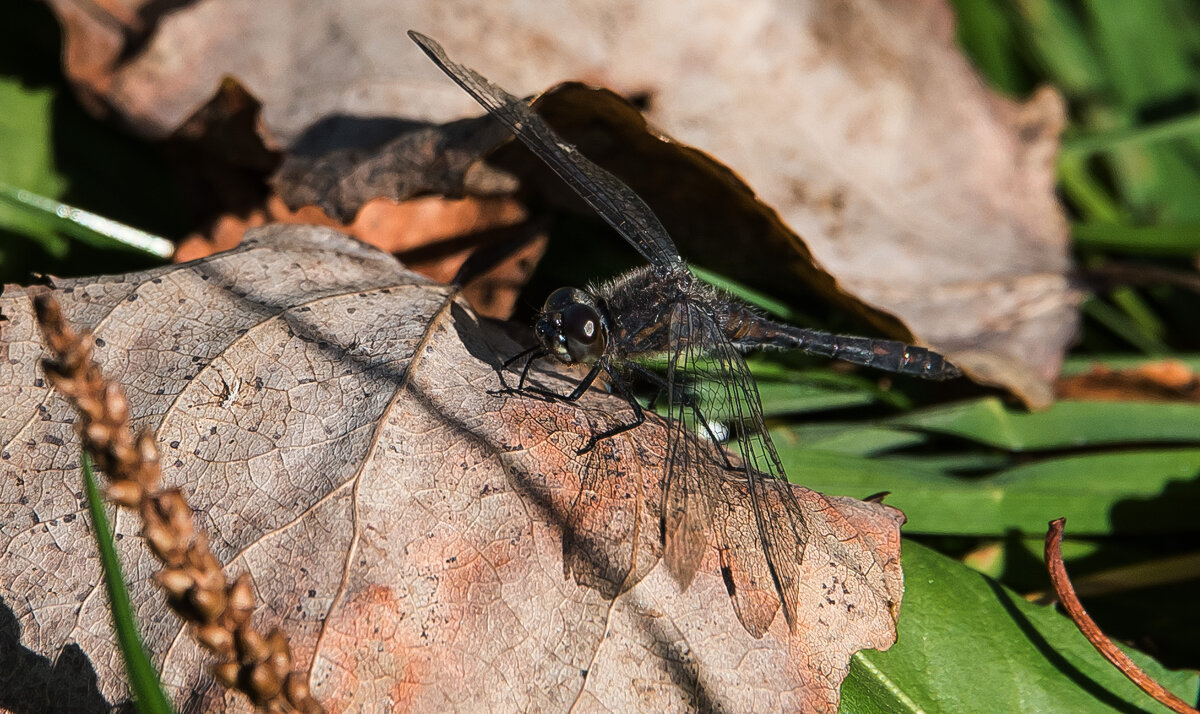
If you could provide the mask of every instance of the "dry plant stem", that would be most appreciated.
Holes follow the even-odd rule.
[[[191,509],[179,489],[160,489],[159,455],[153,435],[145,430],[135,437],[130,424],[128,404],[119,385],[106,381],[92,357],[92,338],[86,333],[78,334],[68,325],[56,300],[47,293],[34,299],[38,320],[53,358],[44,360],[43,367],[52,384],[80,412],[77,427],[83,443],[109,481],[106,494],[113,502],[137,512],[142,518],[142,534],[152,552],[165,566],[154,578],[174,610],[184,618],[196,640],[218,658],[212,672],[224,685],[246,693],[258,708],[270,712],[299,712],[310,714],[325,711],[310,693],[303,673],[295,672],[287,636],[277,629],[264,637],[249,621],[254,608],[253,585],[245,573],[230,583],[202,533],[196,530]]]
[[[1108,638],[1104,634],[1083,608],[1067,575],[1061,554],[1061,544],[1065,520],[1061,518],[1051,522],[1045,541],[1045,558],[1050,577],[1059,600],[1074,623],[1097,651],[1140,688],[1158,701],[1179,714],[1200,714],[1192,707],[1151,678]]]

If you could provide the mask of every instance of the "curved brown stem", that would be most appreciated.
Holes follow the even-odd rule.
[[[1050,522],[1045,541],[1045,559],[1051,580],[1059,600],[1076,626],[1098,652],[1147,694],[1179,714],[1200,714],[1196,710],[1156,681],[1137,665],[1105,635],[1084,609],[1077,596],[1066,572],[1061,553],[1061,544],[1065,519],[1060,518]]]

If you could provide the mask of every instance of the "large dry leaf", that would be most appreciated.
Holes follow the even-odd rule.
[[[410,27],[438,37],[455,56],[516,93],[534,93],[565,79],[589,80],[630,96],[647,96],[651,121],[679,140],[715,156],[740,174],[791,228],[797,254],[809,252],[845,293],[894,316],[909,334],[950,354],[978,380],[1006,386],[1033,405],[1044,405],[1077,321],[1065,222],[1053,192],[1053,158],[1062,121],[1061,99],[1045,90],[1023,105],[999,98],[985,88],[955,45],[952,14],[945,0],[810,0],[806,2],[706,0],[682,11],[675,2],[617,0],[558,3],[548,12],[544,3],[427,3],[206,0],[160,16],[152,3],[129,2],[142,10],[134,36],[145,41],[133,51],[120,40],[132,21],[82,0],[51,0],[68,30],[68,70],[149,135],[170,134],[213,95],[223,76],[234,75],[262,102],[262,131],[274,147],[289,148],[318,128],[327,147],[357,146],[358,118],[394,117],[442,122],[479,111],[403,38]]]
[[[275,226],[257,230],[241,248],[196,262],[107,279],[59,281],[56,290],[72,322],[93,329],[103,370],[126,386],[136,424],[154,430],[163,453],[164,480],[183,488],[223,562],[252,574],[262,603],[256,617],[289,631],[299,662],[312,665],[312,690],[334,709],[485,710],[678,710],[687,707],[832,711],[852,651],[891,645],[901,598],[898,510],[794,487],[812,532],[804,556],[805,607],[790,633],[771,591],[755,591],[734,562],[726,579],[736,584],[741,623],[727,593],[717,551],[709,549],[690,588],[681,593],[661,561],[660,511],[665,429],[657,418],[578,457],[575,451],[598,424],[629,417],[622,400],[593,392],[577,406],[487,393],[499,385],[496,366],[518,346],[493,327],[478,322],[452,291],[405,270],[390,257],[325,228]],[[29,288],[5,293],[0,368],[0,574],[5,650],[23,661],[22,678],[0,678],[0,700],[34,707],[70,695],[86,711],[126,697],[81,489],[71,411],[39,375],[42,351],[30,310]],[[198,650],[149,584],[154,565],[127,514],[117,514],[118,542],[145,637],[178,706],[243,709],[244,703],[213,688]],[[738,480],[721,470],[711,474],[729,501],[722,517],[751,524],[747,495]],[[582,469],[601,469],[596,491],[580,491]]]

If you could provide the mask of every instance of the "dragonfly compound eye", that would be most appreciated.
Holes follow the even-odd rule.
[[[588,304],[576,303],[563,308],[561,323],[562,334],[566,337],[567,350],[574,361],[588,363],[593,362],[603,354],[606,340],[602,323],[598,312]]]

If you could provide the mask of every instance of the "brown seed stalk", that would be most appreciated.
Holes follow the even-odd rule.
[[[277,629],[264,637],[249,620],[254,607],[253,585],[247,573],[230,582],[209,547],[204,533],[198,530],[184,495],[177,489],[160,489],[159,456],[154,435],[145,431],[135,436],[130,424],[128,403],[119,384],[107,381],[92,357],[92,341],[89,333],[76,333],[67,322],[57,301],[47,292],[33,301],[43,337],[53,357],[43,360],[43,369],[57,391],[69,400],[80,414],[76,426],[84,446],[108,479],[106,495],[112,501],[141,515],[142,534],[151,551],[165,566],[155,577],[169,604],[188,624],[191,635],[217,658],[212,672],[225,685],[243,692],[263,711],[314,714],[325,711],[308,690],[304,674],[295,670],[287,636]]]

